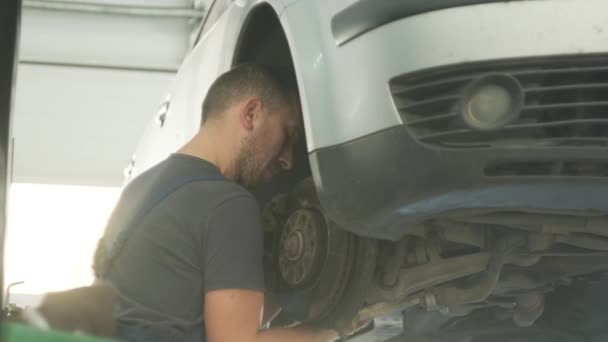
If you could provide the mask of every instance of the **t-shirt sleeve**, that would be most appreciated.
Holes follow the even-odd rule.
[[[263,258],[263,233],[261,228],[260,213],[258,205],[254,198],[250,196],[241,196],[226,200],[220,204],[210,216],[207,222],[207,232],[203,248],[203,256],[204,292],[222,289],[264,289]]]

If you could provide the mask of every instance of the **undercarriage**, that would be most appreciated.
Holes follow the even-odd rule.
[[[422,336],[435,336],[441,330],[444,338],[455,341],[461,338],[508,336],[525,330],[528,335],[536,334],[559,340],[558,335],[571,336],[564,332],[538,327],[534,324],[541,319],[552,294],[575,284],[591,282],[608,269],[608,217],[567,213],[503,212],[473,212],[436,218],[407,229],[400,241],[382,241],[354,235],[340,228],[325,217],[317,199],[312,181],[308,179],[299,184],[291,194],[275,196],[265,207],[267,284],[286,301],[284,320],[304,320],[347,332],[354,323],[401,311],[406,321],[404,334],[416,334],[421,341]],[[485,329],[479,330],[481,318]]]

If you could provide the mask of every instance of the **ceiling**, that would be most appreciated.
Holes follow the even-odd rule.
[[[15,107],[12,131],[14,139],[13,182],[113,186],[120,186],[122,182],[122,171],[128,162],[146,122],[153,117],[173,76],[190,46],[192,37],[203,16],[207,1],[179,0],[84,0],[77,1],[23,0],[22,21]]]

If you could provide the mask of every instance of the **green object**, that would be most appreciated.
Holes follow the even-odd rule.
[[[56,331],[47,331],[34,328],[30,326],[14,323],[6,322],[2,324],[0,342],[117,342],[114,340],[103,339],[84,335],[73,334]]]

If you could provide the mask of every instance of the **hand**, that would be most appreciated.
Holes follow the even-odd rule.
[[[318,341],[321,342],[331,342],[338,341],[340,338],[339,333],[333,330],[323,330],[319,332],[319,337]]]
[[[55,329],[73,332],[77,331],[100,337],[112,337],[114,327],[113,310],[113,296],[112,289],[106,285],[95,285],[91,286],[78,288],[66,291],[50,293],[45,295],[38,310],[51,327]]]

